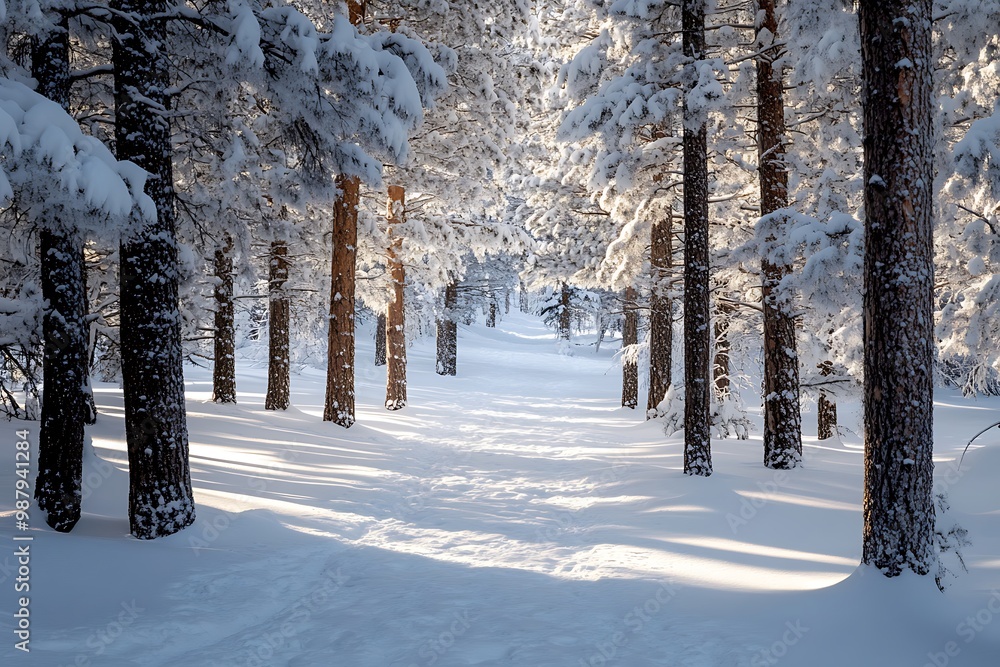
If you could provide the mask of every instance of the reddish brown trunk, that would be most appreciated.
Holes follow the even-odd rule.
[[[405,221],[405,192],[402,186],[389,186],[388,213],[390,246],[387,250],[387,263],[390,271],[391,287],[391,299],[388,307],[386,327],[387,369],[387,386],[385,406],[390,410],[398,410],[406,405],[407,397],[406,364],[405,317],[404,300],[405,271],[399,255],[402,239],[396,228]]]
[[[347,428],[355,422],[355,311],[357,222],[360,182],[358,178],[342,176],[337,177],[339,195],[334,207],[334,219],[332,239],[331,289],[328,340],[328,361],[326,395],[323,419]]]

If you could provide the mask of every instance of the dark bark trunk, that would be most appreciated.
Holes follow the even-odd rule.
[[[220,403],[236,403],[235,350],[235,329],[233,291],[234,287],[232,249],[232,238],[227,235],[225,245],[215,251],[214,264],[216,283],[214,293],[216,309],[214,319],[215,327],[214,340],[213,401]]]
[[[669,284],[672,259],[672,221],[669,216],[652,226],[650,258],[651,268],[650,323],[650,352],[649,383],[647,401],[647,419],[664,398],[671,383],[673,334],[672,303],[669,294]]]
[[[113,61],[115,73],[116,139],[118,158],[133,161],[151,174],[145,186],[156,207],[157,221],[136,224],[138,230],[122,242],[120,250],[121,348],[126,432],[130,477],[129,509],[131,533],[142,540],[173,534],[194,521],[195,513],[189,468],[178,294],[178,276],[170,124],[162,112],[171,103],[166,93],[170,84],[167,60],[158,49],[168,41],[164,21],[150,17],[167,12],[167,3],[161,0],[115,0],[110,5],[118,13],[114,20]]]
[[[705,57],[704,0],[682,0],[683,53],[689,61],[685,74],[684,127],[683,137],[685,242],[684,247],[684,351],[685,373],[685,437],[684,474],[706,476],[712,473],[710,430],[710,334],[708,182],[706,115],[704,110],[694,108],[689,92],[697,82],[695,63]]]
[[[831,394],[820,388],[818,403],[818,425],[817,434],[819,439],[826,439],[834,437],[837,433],[837,405]],[[825,361],[819,365],[821,375],[825,377],[832,375],[834,368],[833,363],[829,361]]]
[[[35,496],[39,509],[46,513],[46,522],[56,531],[69,532],[80,519],[84,426],[88,413],[89,379],[88,356],[89,329],[85,321],[86,305],[82,243],[69,218],[62,212],[63,219],[46,220],[40,237],[42,295],[46,303],[43,320],[43,372],[44,388],[39,439],[38,473],[35,484]],[[32,55],[32,73],[38,84],[38,92],[69,110],[69,38],[67,22],[63,19],[52,33],[35,44]]]
[[[284,286],[288,278],[287,245],[284,241],[272,241],[270,248],[269,263],[269,318],[268,322],[269,342],[268,375],[267,393],[265,399],[265,410],[286,410],[290,403],[290,304]]]
[[[376,324],[374,362],[376,366],[383,366],[387,364],[386,345],[387,336],[386,327],[386,313],[382,312],[377,315],[377,322]]]
[[[723,302],[718,302],[716,308],[716,315],[714,323],[715,352],[713,362],[713,377],[716,395],[722,401],[730,395],[730,356],[731,344],[729,337],[730,319],[734,308],[730,304]]]
[[[357,223],[360,183],[358,178],[338,176],[337,181],[340,194],[334,208],[331,293],[328,341],[328,368],[324,420],[334,422],[348,429],[355,421],[355,311]]]
[[[778,293],[778,284],[792,270],[789,265],[773,263],[768,256],[762,259],[762,299],[764,335],[764,463],[766,467],[780,469],[798,467],[802,456],[798,358],[794,323],[789,298]],[[780,69],[774,69],[772,62],[783,54],[777,40],[778,22],[774,0],[759,0],[758,40],[768,38],[775,45],[756,59],[758,106],[758,155],[762,216],[787,207],[787,173],[785,163],[784,137],[785,133],[783,87]],[[777,229],[767,239],[772,242],[783,234]]]
[[[387,261],[390,271],[392,297],[388,308],[386,332],[387,364],[387,386],[385,407],[390,410],[397,410],[405,407],[407,400],[405,314],[404,300],[405,270],[399,255],[402,239],[395,228],[405,220],[405,192],[402,186],[389,186],[388,212],[390,245],[387,252]]]
[[[863,507],[863,562],[879,568],[889,577],[908,569],[926,575],[936,563],[934,543],[935,511],[932,492],[934,335],[933,330],[933,170],[932,7],[931,0],[862,0],[859,9],[863,72],[865,249],[864,320],[864,365],[865,489]]]
[[[497,303],[494,295],[491,294],[490,298],[488,314],[487,315],[486,326],[489,328],[495,328],[497,319]]]
[[[623,348],[638,344],[638,312],[636,308],[636,290],[630,287],[625,289],[624,300]],[[634,409],[637,405],[638,399],[638,365],[634,360],[628,361],[622,360],[623,374],[622,406]]]
[[[519,283],[519,296],[518,303],[520,312],[525,313],[529,313],[528,295],[524,281],[522,279]]]
[[[457,372],[457,324],[455,320],[454,308],[456,307],[458,290],[456,282],[452,282],[445,288],[444,305],[443,311],[437,322],[436,338],[437,342],[437,355],[436,372],[440,375],[455,376]]]
[[[568,284],[564,282],[561,286],[560,299],[560,306],[558,322],[558,331],[557,335],[560,340],[570,340],[571,336],[571,292]]]

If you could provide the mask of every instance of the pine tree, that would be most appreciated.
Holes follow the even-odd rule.
[[[405,192],[401,186],[389,186],[388,211],[390,245],[387,251],[387,259],[391,280],[390,288],[392,297],[389,303],[386,320],[387,382],[385,407],[390,410],[397,410],[405,407],[407,400],[405,311],[404,304],[405,269],[399,256],[402,238],[394,229],[405,221]]]
[[[684,164],[684,301],[685,435],[684,473],[690,475],[710,476],[712,472],[710,418],[711,407],[709,365],[710,347],[708,183],[707,135],[704,109],[698,109],[690,94],[698,83],[698,63],[705,55],[704,0],[682,0],[683,49],[687,62],[685,75],[684,124],[683,142]]]
[[[623,307],[624,313],[624,320],[622,332],[622,347],[624,355],[625,348],[638,345],[638,314],[636,300],[636,290],[632,288],[627,288],[624,293]],[[623,373],[622,406],[634,409],[638,403],[638,364],[634,355],[628,355],[628,359],[623,359],[622,367]]]
[[[232,259],[233,245],[232,237],[227,234],[223,246],[216,249],[214,259],[214,272],[216,280],[214,291],[215,301],[214,330],[213,401],[219,403],[236,403],[235,351],[235,337],[233,257]]]
[[[170,123],[165,112],[170,108],[168,63],[161,48],[168,43],[166,25],[160,17],[168,10],[164,0],[114,0],[110,6],[115,10],[113,52],[115,79],[115,139],[119,159],[132,160],[151,174],[145,186],[156,207],[156,223],[143,224],[120,245],[121,338],[125,419],[130,475],[129,512],[131,533],[142,540],[176,533],[194,521],[195,513],[189,468],[178,297],[178,276]]]
[[[60,532],[69,532],[80,518],[82,465],[89,370],[87,357],[89,330],[85,321],[86,303],[82,244],[79,233],[68,220],[52,220],[41,230],[40,245],[42,295],[47,304],[43,321],[44,356],[43,365],[44,391],[39,438],[39,468],[35,488],[35,497],[50,526]],[[68,109],[70,82],[68,21],[61,17],[43,38],[37,39],[32,55],[32,73],[38,84],[38,92]],[[68,218],[68,212],[64,210],[57,214]]]
[[[437,347],[436,372],[440,375],[455,376],[457,372],[457,324],[455,320],[458,292],[458,285],[454,280],[447,285],[444,291],[443,307],[436,324],[436,341]]]
[[[673,333],[672,300],[670,296],[670,278],[672,251],[672,218],[668,209],[667,216],[651,225],[650,258],[650,269],[651,273],[649,335],[650,343],[649,382],[647,402],[647,418],[655,414],[656,408],[664,398],[671,384]]]
[[[763,257],[761,263],[763,278],[762,297],[764,336],[764,466],[771,468],[792,468],[800,464],[802,452],[799,395],[799,373],[794,321],[789,300],[779,292],[779,283],[792,269],[786,264],[778,264],[770,257]],[[784,136],[785,132],[783,86],[780,66],[774,66],[782,54],[778,40],[778,19],[775,0],[760,0],[756,31],[758,55],[756,59],[758,111],[758,126],[757,137],[761,216],[771,216],[769,242],[786,234],[782,226],[784,215],[779,212],[787,206],[788,177],[784,160]]]
[[[935,513],[933,498],[933,277],[933,126],[931,0],[861,0],[859,7],[863,70],[865,245],[864,341],[865,472],[863,562],[880,568],[886,576],[897,576],[905,569],[926,575],[937,561],[934,547]]]
[[[341,176],[337,180],[339,194],[334,206],[332,271],[327,361],[328,365],[324,421],[332,421],[348,429],[355,421],[355,310],[357,226],[360,182],[356,177]]]

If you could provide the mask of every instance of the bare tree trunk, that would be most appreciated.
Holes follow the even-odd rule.
[[[837,435],[837,405],[831,394],[820,388],[818,403],[818,439],[825,439],[831,438]],[[834,367],[832,362],[828,361],[824,361],[819,365],[821,376],[827,377],[833,374]]]
[[[684,277],[685,436],[684,473],[690,475],[709,476],[712,472],[710,429],[710,382],[709,367],[711,346],[709,272],[708,176],[706,118],[705,111],[694,107],[690,92],[697,83],[696,62],[705,57],[704,0],[682,0],[683,53],[690,62],[686,67],[685,78],[683,150],[685,236],[684,253],[685,266]]]
[[[728,336],[730,327],[730,319],[734,309],[731,304],[719,301],[716,305],[717,314],[714,323],[715,353],[713,363],[713,376],[716,394],[720,400],[727,398],[730,393],[730,359],[731,343]]]
[[[497,304],[495,294],[490,293],[490,301],[488,307],[489,308],[487,316],[486,325],[489,328],[495,328],[497,319]]]
[[[405,192],[402,186],[389,186],[388,211],[390,246],[387,250],[387,263],[390,270],[392,295],[387,314],[386,340],[388,369],[387,374],[386,409],[397,410],[405,407],[407,400],[405,323],[404,293],[405,271],[401,260],[398,255],[401,247],[402,239],[395,227],[405,221]]]
[[[651,232],[651,242],[650,257],[652,284],[650,298],[650,352],[649,383],[647,401],[647,419],[651,416],[665,396],[671,384],[673,335],[672,302],[669,296],[669,285],[672,257],[672,220],[670,216],[653,224]]]
[[[568,341],[571,337],[571,292],[567,283],[563,282],[561,286],[560,299],[560,308],[558,322],[558,339]]]
[[[178,289],[179,275],[175,229],[175,203],[172,161],[168,60],[159,49],[168,42],[166,23],[159,18],[168,10],[164,0],[113,0],[113,61],[115,76],[115,141],[118,159],[131,160],[150,174],[145,187],[156,207],[157,221],[136,223],[137,230],[120,244],[120,330],[125,421],[129,466],[129,510],[131,534],[140,539],[151,539],[176,533],[196,520],[189,466]]]
[[[233,246],[232,238],[227,234],[225,245],[215,251],[214,264],[216,283],[214,294],[215,302],[214,331],[213,401],[220,403],[236,403],[235,354],[235,328],[233,294],[234,288],[232,252]]]
[[[437,355],[436,372],[440,375],[455,376],[457,372],[457,325],[454,319],[454,309],[457,304],[457,295],[458,289],[457,284],[453,280],[445,289],[444,310],[437,322]]]
[[[81,512],[82,463],[84,440],[84,424],[87,418],[89,375],[87,359],[89,332],[85,319],[86,301],[82,243],[70,219],[47,220],[40,235],[41,277],[42,294],[46,304],[43,320],[43,368],[44,390],[41,414],[38,471],[35,486],[35,498],[39,507],[46,515],[46,523],[58,532],[70,532],[79,519]],[[68,21],[62,17],[51,34],[34,44],[32,55],[32,73],[38,83],[38,91],[68,110],[70,78]]]
[[[634,288],[630,287],[625,289],[624,300],[623,347],[638,345],[638,312],[636,308],[636,292]],[[634,409],[637,405],[638,399],[638,365],[634,359],[629,361],[623,360],[623,377],[622,406]]]
[[[375,339],[374,365],[379,366],[383,366],[387,364],[386,345],[387,338],[386,323],[386,312],[380,312],[377,316]]]
[[[339,193],[334,209],[331,289],[328,340],[328,361],[326,395],[323,419],[347,428],[355,422],[355,311],[357,223],[360,183],[358,178],[340,175],[336,178]]]
[[[936,61],[932,47],[932,0],[862,0],[859,5],[863,73],[865,249],[864,320],[865,491],[864,496],[863,563],[878,567],[887,576],[897,576],[906,568],[920,574],[930,573],[937,561],[934,544],[935,512],[933,497],[933,368],[934,364],[933,257],[933,126],[932,67]]]
[[[288,277],[287,245],[284,241],[273,241],[270,247],[269,272],[269,353],[267,393],[265,399],[265,410],[286,410],[289,406],[290,380],[290,303],[284,287]]]
[[[764,330],[764,466],[782,469],[799,466],[802,454],[799,373],[794,321],[789,300],[776,291],[780,282],[792,269],[787,264],[775,264],[769,256],[761,260],[763,278],[762,299]],[[772,45],[756,59],[758,104],[758,147],[761,205],[761,213],[766,216],[787,206],[787,173],[785,163],[784,137],[785,133],[782,73],[771,64],[783,54],[777,35],[778,23],[774,0],[759,0],[757,38]],[[767,239],[772,242],[782,235],[782,230],[773,222],[774,232]]]

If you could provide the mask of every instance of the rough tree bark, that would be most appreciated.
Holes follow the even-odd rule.
[[[763,283],[762,297],[764,337],[764,466],[780,469],[798,467],[802,457],[799,373],[794,321],[789,300],[778,292],[778,284],[792,269],[786,264],[778,264],[765,255],[761,261]],[[758,170],[760,182],[761,214],[765,216],[787,207],[787,173],[785,165],[784,137],[785,133],[783,88],[781,70],[772,63],[783,54],[778,41],[778,22],[775,0],[759,0],[757,35],[760,47],[771,47],[762,51],[756,60],[758,108]],[[775,231],[767,237],[772,242],[782,235],[776,220],[771,226]]]
[[[387,372],[386,409],[397,410],[405,407],[407,399],[405,322],[404,294],[405,270],[399,255],[402,238],[396,227],[405,221],[405,192],[402,186],[388,186],[388,214],[390,246],[387,250],[387,261],[390,271],[392,297],[389,304],[386,323]]]
[[[636,308],[636,289],[629,287],[625,289],[623,308],[624,315],[622,348],[638,344],[638,312]],[[638,402],[638,363],[634,360],[622,362],[623,374],[622,406],[634,409]]]
[[[832,394],[821,388],[819,392],[817,415],[817,434],[819,439],[827,439],[837,435],[837,406]],[[827,377],[833,374],[834,366],[832,362],[828,361],[823,361],[819,366],[821,376]]]
[[[454,308],[456,307],[458,290],[457,283],[453,281],[445,288],[444,299],[444,309],[437,322],[436,340],[437,346],[436,372],[440,375],[455,376],[457,372],[457,325],[454,319]]]
[[[70,220],[57,218],[46,222],[40,234],[41,280],[42,294],[46,304],[43,320],[43,368],[44,390],[39,438],[39,466],[35,486],[35,496],[39,509],[45,512],[48,525],[59,532],[70,532],[79,519],[81,511],[82,462],[84,443],[84,425],[88,415],[88,354],[89,330],[85,318],[87,308],[82,243]],[[70,81],[68,22],[63,18],[49,35],[35,44],[32,54],[32,73],[38,84],[37,91],[68,110]]]
[[[486,322],[486,326],[489,328],[495,328],[497,319],[497,308],[496,295],[491,293],[488,308],[488,312]]]
[[[115,136],[118,159],[131,160],[150,173],[145,189],[155,204],[158,219],[151,223],[137,223],[135,232],[122,241],[120,249],[120,329],[126,433],[130,479],[129,502],[130,530],[136,538],[151,539],[175,533],[194,521],[195,513],[189,468],[178,291],[179,277],[176,240],[170,123],[163,111],[170,106],[168,63],[160,49],[168,40],[165,22],[160,17],[169,10],[164,0],[114,0],[110,6],[115,10],[112,57],[115,74]]]
[[[569,341],[571,337],[571,292],[567,283],[563,282],[561,286],[557,337],[561,340]]]
[[[859,10],[862,47],[865,206],[864,365],[865,488],[863,506],[863,562],[877,567],[887,576],[898,576],[905,568],[924,575],[935,566],[932,436],[933,392],[933,170],[932,27],[932,0],[861,0]]]
[[[224,246],[215,250],[214,258],[214,270],[217,283],[214,290],[215,305],[214,330],[213,402],[221,403],[236,403],[235,354],[235,330],[233,292],[234,288],[232,251],[233,247],[232,238],[227,235]]]
[[[696,63],[705,55],[704,0],[682,0],[683,53],[688,62],[685,74],[683,153],[684,175],[684,300],[685,434],[684,473],[690,475],[709,476],[712,472],[710,432],[710,334],[708,183],[707,142],[705,111],[694,107],[690,94],[697,82]]]
[[[730,319],[734,309],[731,304],[719,301],[716,305],[716,316],[714,320],[714,329],[715,351],[713,362],[713,377],[716,395],[720,399],[726,399],[730,393],[730,358],[731,344],[729,338]]]
[[[347,428],[355,422],[355,303],[356,281],[357,211],[359,201],[360,183],[358,178],[341,176],[336,177],[339,194],[334,208],[332,271],[328,341],[328,360],[326,395],[323,419]]]
[[[672,253],[672,220],[669,216],[654,223],[651,230],[650,266],[652,283],[650,298],[650,350],[649,383],[647,401],[647,418],[654,416],[656,408],[664,398],[671,383],[673,335],[672,302],[669,296],[669,287]]]
[[[268,293],[269,301],[269,348],[268,381],[265,402],[265,410],[286,410],[290,403],[290,302],[284,287],[289,275],[287,256],[288,247],[286,241],[276,240],[270,244]]]
[[[383,366],[387,364],[386,353],[386,340],[387,336],[386,327],[386,313],[382,312],[377,315],[375,338],[374,364],[377,366]]]

